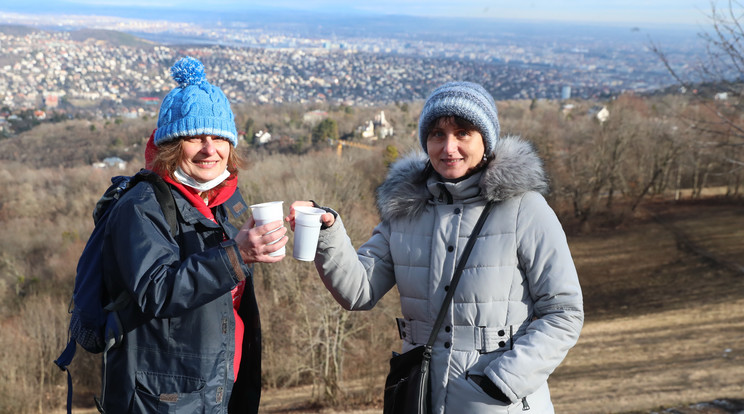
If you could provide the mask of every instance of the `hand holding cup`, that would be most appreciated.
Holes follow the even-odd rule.
[[[274,201],[265,203],[255,204],[250,206],[256,227],[263,226],[273,222],[280,221],[279,225],[274,227],[268,232],[266,234],[279,230],[280,227],[283,228],[281,221],[283,217],[283,208],[282,210],[283,201]],[[284,246],[283,246],[277,250],[270,253],[270,256],[282,256],[286,254]]]
[[[253,263],[257,262],[268,263],[274,263],[284,259],[284,254],[285,246],[289,239],[286,233],[288,230],[283,226],[281,221],[273,221],[263,225],[257,226],[253,216],[243,225],[235,239],[237,244],[242,258],[245,263]],[[282,252],[280,255],[275,252]]]
[[[272,263],[280,261],[285,255],[285,246],[288,241],[287,230],[283,225],[282,218],[283,214],[281,201],[251,205],[252,216],[240,230],[235,239],[241,254],[242,259],[247,263],[261,262],[266,263]]]
[[[296,207],[315,207],[312,201],[296,201],[291,204],[289,216],[285,220],[290,223],[290,228],[295,232],[295,223],[296,213],[295,211]],[[331,227],[335,221],[334,214],[326,212],[321,217],[321,222],[324,227]]]
[[[335,220],[334,215],[325,211],[325,210],[314,207],[312,202],[297,201],[290,206],[290,215],[286,218],[295,233],[293,249],[293,257],[298,260],[305,261],[313,261],[315,256],[317,247],[320,230],[323,224],[329,226],[333,224]]]

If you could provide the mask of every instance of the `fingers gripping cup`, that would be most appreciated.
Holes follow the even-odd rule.
[[[327,212],[317,208],[300,206],[295,208],[295,225],[294,240],[293,257],[298,260],[305,261],[313,261],[315,256],[321,224],[321,215]]]
[[[271,202],[256,204],[250,206],[256,227],[278,220],[283,220],[283,201],[275,201]],[[281,256],[286,254],[286,249],[283,247],[278,250],[269,254],[269,256]],[[269,233],[279,230],[282,226],[280,226],[275,229],[272,229]],[[277,243],[280,240],[278,240],[269,244]]]

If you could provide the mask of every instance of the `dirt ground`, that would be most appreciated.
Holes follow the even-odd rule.
[[[712,201],[654,205],[647,208],[648,219],[630,227],[609,233],[571,238],[571,244],[585,296],[586,323],[578,344],[550,379],[557,413],[646,413],[673,407],[680,412],[740,412],[733,403],[731,411],[696,403],[725,399],[744,399],[744,254],[744,205]]]
[[[707,414],[744,412],[744,205],[713,200],[703,202],[659,203],[647,207],[632,225],[592,234],[568,237],[584,291],[586,321],[579,342],[549,380],[556,413],[637,413]],[[379,406],[346,411],[301,407],[311,393],[309,387],[290,390],[267,390],[262,398],[261,413],[381,413]],[[346,384],[352,390],[355,384]]]

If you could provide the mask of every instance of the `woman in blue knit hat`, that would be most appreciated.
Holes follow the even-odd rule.
[[[542,162],[531,145],[517,137],[500,137],[496,105],[491,95],[480,85],[467,82],[451,82],[436,88],[427,100],[419,119],[419,137],[423,152],[412,154],[392,164],[385,182],[377,189],[377,206],[382,219],[369,240],[356,251],[347,236],[340,216],[330,208],[324,216],[315,262],[322,281],[342,307],[351,310],[369,310],[395,285],[399,292],[402,315],[397,321],[404,353],[427,343],[464,249],[487,203],[492,206],[456,284],[431,350],[430,398],[427,402],[432,413],[512,413],[527,410],[540,414],[554,412],[546,380],[578,339],[583,322],[582,295],[575,267],[560,223],[542,195],[549,189]],[[312,203],[300,201],[293,203],[288,220],[294,229],[294,207]]]
[[[256,227],[252,218],[238,231],[228,220],[228,211],[233,217],[247,209],[237,187],[238,168],[241,162],[235,149],[238,143],[233,113],[224,92],[207,82],[202,63],[192,58],[182,58],[171,69],[172,76],[179,85],[164,98],[160,110],[157,127],[150,139],[146,152],[146,165],[167,183],[176,205],[177,231],[173,234],[151,184],[142,181],[125,193],[112,208],[103,249],[107,292],[114,299],[123,291],[128,303],[119,314],[125,333],[121,343],[104,354],[102,393],[98,408],[107,413],[144,413],[167,412],[202,413],[257,413],[261,386],[261,338],[259,316],[252,282],[252,262],[273,263],[283,258],[268,255],[287,244],[286,229],[280,221]]]

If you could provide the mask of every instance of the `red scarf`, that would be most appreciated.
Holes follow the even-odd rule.
[[[212,212],[212,208],[220,205],[226,201],[233,195],[237,188],[237,174],[233,174],[222,184],[208,193],[210,197],[206,203],[199,195],[198,191],[172,179],[168,174],[158,171],[157,173],[167,182],[174,186],[190,203],[195,208],[210,220],[216,223],[216,220]],[[245,281],[242,281],[232,290],[233,308],[235,319],[235,347],[234,368],[234,377],[237,379],[242,353],[242,345],[244,334],[244,324],[238,313],[240,302],[245,286]],[[155,129],[147,142],[145,153],[145,168],[152,170],[154,166],[153,164],[158,152],[158,148],[154,143]]]

